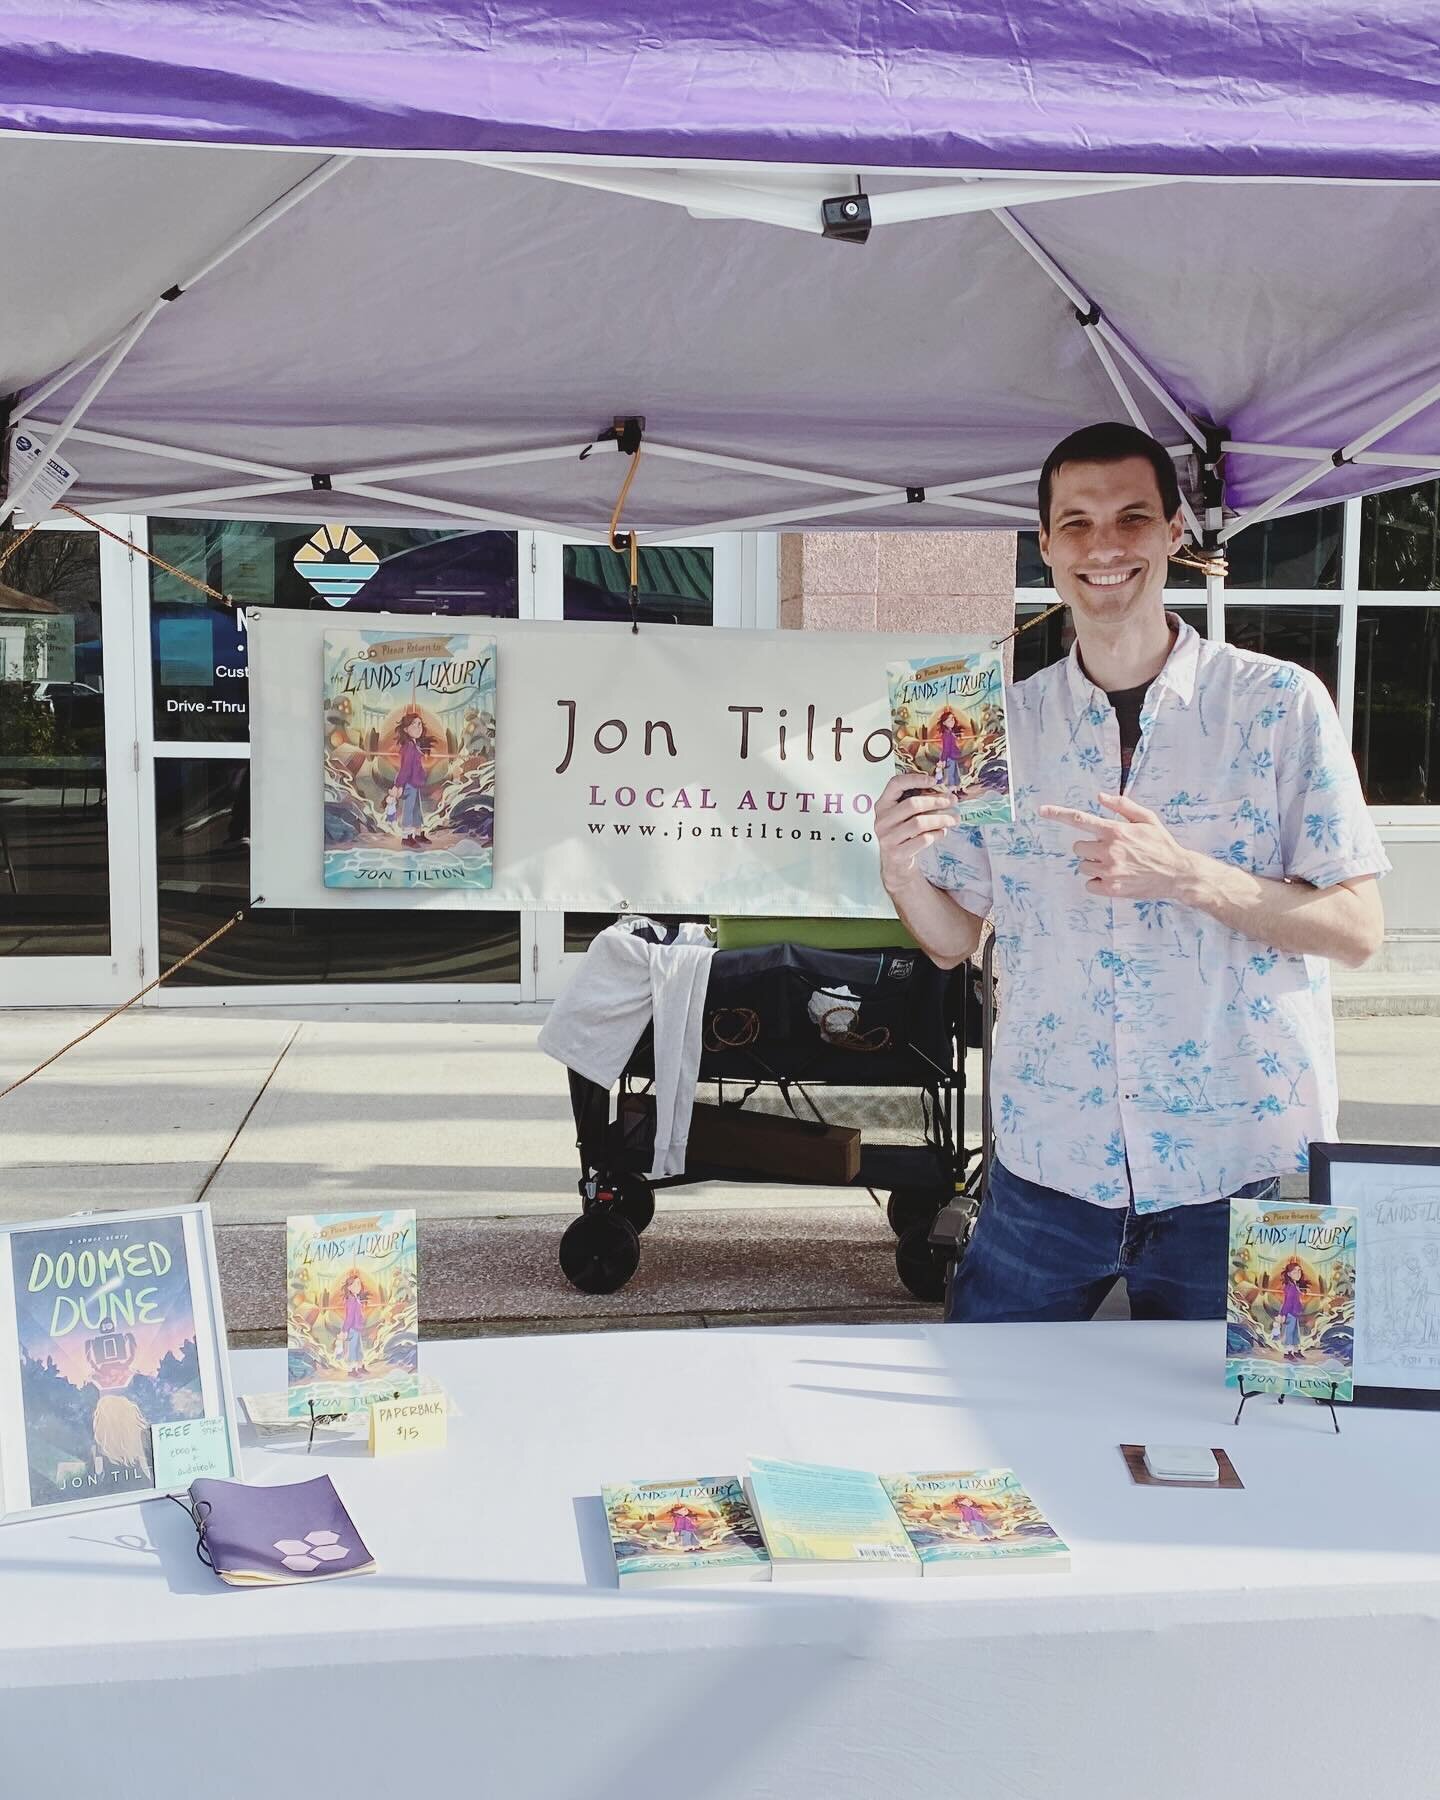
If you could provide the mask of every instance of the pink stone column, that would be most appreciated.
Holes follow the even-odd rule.
[[[992,632],[999,637],[1013,629],[1016,543],[1014,533],[1001,531],[916,531],[903,533],[819,532],[783,534],[780,547],[780,621],[782,628],[862,631],[947,632]]]

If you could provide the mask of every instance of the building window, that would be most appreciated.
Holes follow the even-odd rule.
[[[155,518],[149,522],[153,553],[245,606],[274,606],[360,615],[384,611],[429,616],[517,616],[520,605],[516,533],[331,527],[260,522]],[[244,743],[248,741],[248,670],[244,619],[151,563],[150,608],[155,737],[160,741]]]
[[[1227,589],[1336,589],[1340,586],[1343,507],[1333,504],[1313,512],[1264,522],[1239,534],[1226,546],[1229,569]],[[1038,533],[1017,533],[1017,587],[1049,587],[1053,585],[1039,552]],[[1170,589],[1204,589],[1204,575],[1198,570],[1173,564],[1166,582]]]
[[[1075,638],[1068,609],[1056,612],[1039,624],[1029,623],[1045,614],[1044,602],[1022,602],[1017,606],[1016,625],[1023,628],[1012,643],[1013,663],[1012,682],[1018,682],[1067,655]],[[1169,607],[1203,636],[1207,633],[1206,608],[1202,605],[1173,605]]]
[[[640,622],[709,626],[714,624],[714,552],[706,546],[641,546],[638,561],[638,614]],[[572,621],[621,621],[629,619],[629,558],[605,546],[566,544],[563,550],[563,618]]]
[[[519,913],[265,908],[253,913],[172,979],[171,987],[373,983],[484,984],[519,982],[521,966]],[[162,971],[168,969],[250,900],[249,760],[199,757],[156,759],[155,782],[159,946]]]
[[[111,954],[111,898],[101,623],[99,538],[92,531],[42,530],[28,536],[0,528],[0,552],[13,546],[0,587],[0,956],[105,956]]]
[[[1373,805],[1440,805],[1440,606],[1360,606],[1357,610],[1355,705],[1352,743],[1366,798]]]
[[[1414,486],[1364,498],[1361,504],[1360,581],[1362,588],[1381,591],[1440,591],[1440,479]]]
[[[1225,611],[1226,640],[1233,645],[1296,664],[1318,675],[1334,699],[1338,692],[1339,665],[1340,607],[1334,606],[1236,604],[1227,600]]]

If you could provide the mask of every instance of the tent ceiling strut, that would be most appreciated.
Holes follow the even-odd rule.
[[[88,367],[102,354],[105,361],[50,435],[46,445],[47,454],[56,453],[118,369],[123,360],[158,313],[176,301],[200,281],[346,167],[354,159],[344,156],[331,158],[296,183],[248,221],[246,225],[185,280],[168,287],[130,322],[105,350],[98,351],[81,366]],[[24,500],[45,466],[42,457],[24,474],[0,505],[1,525]],[[32,398],[25,403],[15,425],[22,424],[38,401]],[[56,391],[56,377],[40,391],[47,395]]]

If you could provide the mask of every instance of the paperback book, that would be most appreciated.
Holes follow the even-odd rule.
[[[772,1561],[774,1579],[847,1577],[853,1575],[920,1576],[921,1562],[877,1474],[843,1468],[755,1458],[746,1487]]]
[[[1069,1549],[1010,1469],[986,1469],[947,1473],[903,1473],[881,1477],[882,1484],[927,1574],[991,1573],[1003,1567],[1049,1572],[1069,1569]]]
[[[1226,1384],[1252,1391],[1301,1394],[1326,1400],[1352,1399],[1355,1319],[1357,1216],[1354,1208],[1231,1200],[1230,1219]]]
[[[980,638],[964,649],[943,657],[891,663],[887,668],[892,732],[897,770],[950,791],[963,824],[1009,823],[1013,818],[1012,788],[1001,652]]]
[[[768,1580],[771,1566],[762,1535],[738,1477],[700,1477],[688,1479],[604,1486],[602,1494],[619,1586],[623,1589],[699,1580]]]
[[[378,889],[491,888],[493,872],[496,722],[496,640],[467,633],[399,633],[392,631],[328,631],[324,638],[324,882],[327,887]]]
[[[412,1209],[353,1215],[296,1215],[287,1220],[287,1327],[290,1413],[294,1416],[345,1414],[364,1410],[377,1400],[418,1395],[418,1271],[415,1215]]]

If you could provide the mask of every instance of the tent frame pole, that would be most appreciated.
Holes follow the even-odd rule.
[[[334,491],[393,504],[397,502],[425,511],[474,522],[495,529],[536,530],[563,536],[569,540],[605,544],[610,543],[609,532],[570,528],[557,522],[527,515],[517,515],[458,502],[422,496],[405,491],[357,481],[346,475],[331,476],[331,486]]]
[[[260,480],[221,487],[188,489],[109,502],[110,510],[149,512],[195,508],[228,501],[317,490],[342,492],[503,529],[537,529],[586,541],[607,542],[606,534],[576,530],[556,522],[419,494],[388,485],[393,479],[572,459],[589,449],[616,448],[608,444],[569,444],[393,464],[340,473],[315,474],[76,427],[79,438],[147,455],[262,476]],[[911,503],[917,493],[937,507],[1033,525],[1038,517],[1033,508],[973,497],[992,489],[1020,487],[1039,478],[1035,469],[965,479],[920,490],[714,452],[646,442],[647,455],[841,491],[850,497],[828,505],[786,510],[646,536],[652,542],[684,541],[692,536],[871,511]]]
[[[77,425],[71,432],[72,440],[112,448],[260,477],[275,479],[287,478],[301,485],[309,480],[308,474],[291,468],[224,456],[217,453],[161,444]]]
[[[1101,335],[1096,322],[1087,317],[1080,320],[1087,340],[1121,399],[1133,425],[1139,430],[1151,436],[1148,424],[1128,384],[1124,379]],[[1204,531],[1191,503],[1182,490],[1181,497],[1181,513],[1193,539],[1198,545],[1204,541]]]
[[[29,494],[44,466],[45,456],[55,454],[76,427],[154,318],[163,310],[355,160],[349,156],[330,157],[258,213],[185,280],[169,287],[136,316],[108,346],[86,360],[81,370],[103,355],[103,365],[46,440],[42,456],[0,503],[0,525],[8,519]],[[31,397],[23,402],[13,425],[30,424],[30,413],[41,400]],[[74,376],[68,372],[47,382],[37,393],[47,397]]]
[[[1277,458],[1283,460],[1308,461],[1330,460],[1334,453],[1315,446],[1270,445],[1236,441],[1225,443],[1224,450],[1239,455]],[[1354,454],[1348,460],[1356,464],[1411,469],[1440,469],[1440,454],[1387,452],[1367,450]]]
[[[1207,447],[1207,431],[1176,399],[1140,355],[1108,321],[1095,301],[1073,281],[1031,234],[1003,209],[995,210],[997,220],[1071,302],[1087,340],[1136,428],[1152,435],[1133,394],[1114,360],[1118,355],[1200,449]],[[1181,492],[1181,513],[1195,542],[1203,543],[1205,531],[1189,499]]]
[[[1188,435],[1197,447],[1204,449],[1207,441],[1206,428],[1191,416],[1139,354],[1106,318],[1094,300],[1072,280],[1028,230],[1003,209],[996,209],[994,216],[1075,307],[1081,323],[1091,318],[1096,331]]]
[[[113,376],[123,360],[151,322],[167,303],[163,295],[141,312],[114,344],[99,370],[48,437],[39,456],[0,503],[0,525],[4,524],[26,499],[44,470],[47,457],[56,453]]]
[[[1241,531],[1270,517],[1333,471],[1353,462],[1381,438],[1440,401],[1440,381],[1436,381],[1413,397],[1381,421],[1338,449],[1328,454],[1265,501],[1231,522],[1220,534],[1220,541],[1224,543]]]

